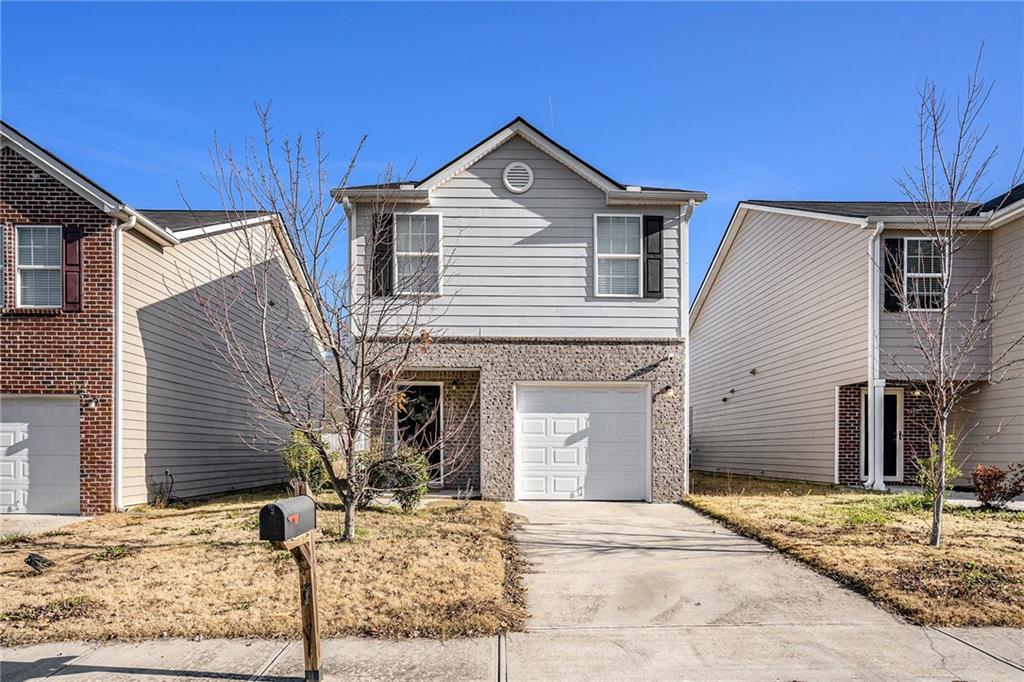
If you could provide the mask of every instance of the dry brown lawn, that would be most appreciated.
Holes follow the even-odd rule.
[[[694,474],[692,495],[684,502],[740,532],[760,540],[808,564],[823,573],[866,594],[875,601],[917,623],[936,625],[977,625],[1024,626],[1024,514],[949,507],[944,519],[945,540],[940,548],[929,547],[930,509],[922,496],[860,493],[826,485]]]
[[[139,508],[82,522],[52,533],[12,540],[0,547],[0,569],[4,596],[0,622],[0,639],[8,644],[61,640],[130,640],[161,637],[295,637],[300,631],[297,570],[290,555],[256,539],[259,506],[284,494],[269,492],[218,498],[208,502],[167,509]],[[519,564],[511,534],[511,520],[497,504],[484,502],[461,504],[438,502],[409,515],[382,507],[361,512],[356,542],[342,543],[327,536],[317,542],[322,635],[367,635],[384,637],[450,637],[483,635],[521,628],[525,615],[519,579]],[[56,561],[56,566],[37,576],[23,561],[30,551]],[[340,511],[320,511],[319,524],[328,534],[340,525]]]

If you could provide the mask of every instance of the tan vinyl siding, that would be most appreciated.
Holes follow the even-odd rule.
[[[605,193],[518,136],[513,138],[433,191],[429,207],[398,207],[400,212],[442,213],[443,219],[444,263],[443,293],[421,311],[419,326],[429,326],[435,335],[511,337],[680,337],[680,292],[679,207],[608,207]],[[594,214],[660,215],[664,217],[664,299],[594,297],[593,279]],[[533,188],[522,194],[512,194],[502,184],[501,172],[510,161],[526,161],[535,173]],[[356,256],[355,283],[361,282],[366,233],[374,207],[364,204],[356,206],[358,225],[353,252]]]
[[[925,365],[917,349],[914,336],[906,313],[886,312],[884,308],[884,283],[879,289],[879,328],[880,360],[884,377],[888,379],[904,379],[913,380],[925,378]],[[952,292],[965,291],[967,287],[974,287],[988,275],[991,261],[990,250],[990,233],[986,231],[965,233],[965,247],[954,255],[953,264]],[[951,333],[956,335],[968,324],[974,314],[976,301],[983,306],[989,295],[988,286],[982,286],[975,297],[974,293],[967,293],[950,313]],[[980,344],[964,367],[963,377],[978,377],[987,365],[990,354],[990,345]],[[911,238],[924,236],[921,231],[885,228],[881,239],[897,237]],[[914,313],[925,316],[930,313]]]
[[[691,330],[692,465],[693,469],[832,482],[835,470],[835,386],[865,381],[867,370],[867,252],[870,230],[818,219],[755,211],[747,215],[723,260],[722,267]]]
[[[994,464],[1005,468],[1010,462],[1024,462],[1024,365],[1019,364],[1001,376],[1002,382],[991,384],[983,384],[979,393],[970,400],[963,417],[962,427],[968,432],[962,451],[967,459],[963,468],[966,478],[977,464]],[[993,338],[993,355],[996,359],[1007,353],[1009,346],[1019,338],[1024,328],[1024,217],[995,229],[992,233],[992,252],[995,265],[994,298],[999,309],[1005,308],[994,321]],[[1024,348],[1018,348],[1007,355],[1007,359],[1018,359],[1024,362]]]
[[[125,504],[146,503],[150,481],[162,480],[165,469],[174,475],[174,496],[185,497],[279,483],[285,476],[277,452],[287,430],[263,418],[250,404],[249,393],[220,351],[227,348],[197,303],[197,295],[216,301],[225,290],[230,273],[245,271],[248,259],[240,250],[238,230],[186,241],[163,250],[133,231],[123,234],[123,408],[123,495]],[[306,317],[292,291],[275,298],[275,302],[299,316]],[[236,327],[240,338],[255,344],[251,321]],[[270,267],[275,283],[288,282],[280,264]]]

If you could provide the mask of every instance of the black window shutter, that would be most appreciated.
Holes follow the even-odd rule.
[[[662,298],[664,294],[663,289],[663,230],[664,220],[662,216],[643,216],[644,273],[644,286],[643,297],[648,298]]]
[[[64,311],[82,311],[82,246],[83,230],[76,228],[63,228],[62,233],[63,248],[62,267],[62,307]]]
[[[889,312],[900,312],[902,309],[900,293],[903,287],[903,258],[904,240],[900,238],[886,238],[884,242],[884,311]]]
[[[388,296],[393,294],[393,258],[394,236],[394,214],[374,215],[372,231],[370,237],[373,242],[371,275],[373,296]]]

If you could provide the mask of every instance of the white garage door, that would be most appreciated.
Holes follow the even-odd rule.
[[[609,500],[643,500],[649,498],[648,487],[648,400],[644,386],[589,386],[519,385],[516,396],[516,450],[517,494],[519,499]]]
[[[0,400],[0,513],[32,513],[79,514],[79,402],[77,397],[63,398],[31,398],[2,396]]]

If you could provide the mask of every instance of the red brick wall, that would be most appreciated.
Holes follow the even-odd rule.
[[[915,484],[918,459],[927,456],[931,418],[929,407],[924,396],[914,396],[915,385],[911,382],[888,380],[886,384],[887,388],[903,388],[903,467],[901,483]],[[839,388],[839,483],[844,484],[860,484],[861,396],[861,391],[866,387],[866,383],[845,385]]]
[[[4,232],[4,298],[0,324],[0,394],[80,394],[80,419],[81,513],[107,512],[113,508],[113,459],[114,325],[114,262],[113,219],[8,147],[0,150],[0,227]],[[81,312],[15,310],[14,226],[20,224],[44,224],[83,228],[83,303]],[[98,401],[94,408],[87,405],[91,399]]]

